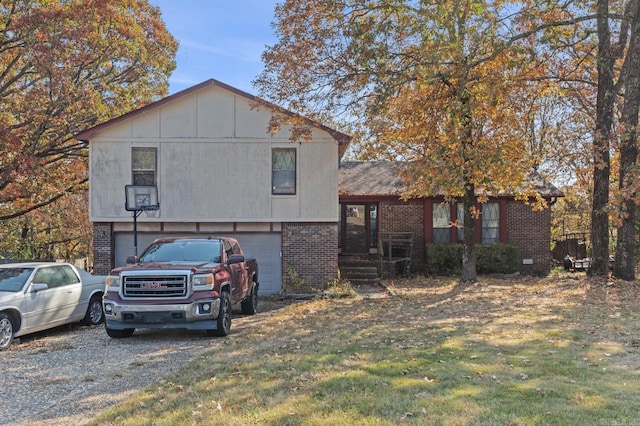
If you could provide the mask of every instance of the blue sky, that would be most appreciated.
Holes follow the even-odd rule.
[[[180,43],[177,58],[177,67],[170,79],[170,95],[212,78],[252,94],[256,94],[250,83],[263,68],[260,56],[266,45],[275,43],[275,39],[271,25],[275,5],[283,0],[149,0],[152,5],[159,6],[168,30]]]

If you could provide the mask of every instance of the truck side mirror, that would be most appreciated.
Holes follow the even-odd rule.
[[[245,261],[245,259],[243,255],[239,254],[232,254],[228,259],[227,264],[231,265],[232,264],[240,263]]]
[[[126,259],[126,264],[134,264],[138,262],[138,257],[136,256],[128,256]]]

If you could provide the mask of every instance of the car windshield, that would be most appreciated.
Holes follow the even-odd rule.
[[[34,268],[30,267],[0,267],[0,291],[9,292],[18,292],[23,288]]]
[[[177,240],[177,241],[153,243],[140,257],[139,262],[145,262],[189,261],[200,262],[220,262],[221,245],[219,240]]]

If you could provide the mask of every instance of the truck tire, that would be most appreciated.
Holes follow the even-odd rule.
[[[91,326],[97,325],[103,322],[104,318],[104,315],[102,303],[102,297],[98,294],[94,294],[91,298],[89,302],[85,316],[82,322],[84,325]]]
[[[106,327],[105,327],[107,333],[109,337],[116,338],[124,338],[131,337],[133,334],[135,330],[134,328],[122,329],[124,330],[113,329]]]
[[[256,314],[257,310],[258,300],[257,290],[257,286],[255,282],[252,282],[252,286],[249,294],[246,299],[241,302],[241,310],[243,315],[252,315]]]
[[[231,326],[231,321],[232,309],[231,305],[230,296],[228,292],[222,292],[220,296],[220,310],[217,319],[217,329],[213,330],[207,330],[207,335],[221,337],[226,336],[229,334]]]
[[[5,313],[0,313],[0,350],[4,350],[10,346],[14,338],[14,325],[11,316]]]

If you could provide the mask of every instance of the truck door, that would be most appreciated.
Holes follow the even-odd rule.
[[[237,290],[237,296],[240,300],[245,297],[250,289],[250,285],[248,273],[248,269],[246,261],[238,264],[241,265],[240,271],[238,279],[239,279]],[[231,244],[233,253],[239,255],[245,256],[239,244],[236,240],[231,240]]]
[[[247,272],[246,271],[246,262],[239,262],[241,263],[227,264],[231,277],[231,284],[232,288],[231,295],[231,300],[232,304],[237,303],[241,298],[243,294],[243,288],[245,284]],[[228,260],[234,252],[234,248],[231,240],[224,240],[224,247],[226,260]]]

